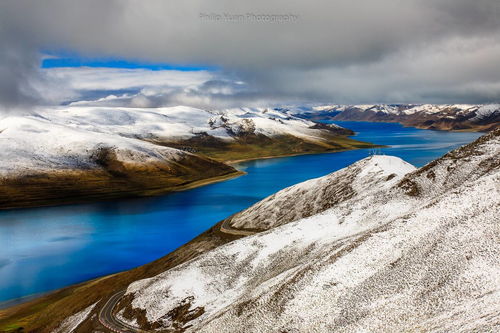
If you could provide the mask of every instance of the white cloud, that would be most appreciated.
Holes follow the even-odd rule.
[[[79,90],[114,90],[162,86],[187,87],[198,85],[213,78],[214,74],[207,71],[187,71],[165,70],[133,69],[111,68],[99,68],[82,67],[78,68],[53,68],[44,70],[49,78],[63,81],[71,86],[71,88]]]

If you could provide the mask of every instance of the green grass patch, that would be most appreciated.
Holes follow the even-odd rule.
[[[237,138],[232,141],[225,141],[211,137],[197,137],[181,142],[160,142],[160,144],[189,151],[197,154],[201,154],[216,160],[224,162],[229,162],[239,160],[255,159],[269,157],[273,157],[331,152],[355,149],[377,147],[373,144],[352,139],[346,136],[332,135],[318,140],[300,138],[293,136],[282,136],[270,138],[265,136],[253,135],[248,137]]]

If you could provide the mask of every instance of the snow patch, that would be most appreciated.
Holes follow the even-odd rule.
[[[58,328],[51,332],[54,333],[71,333],[88,317],[90,313],[93,309],[96,306],[97,302],[93,304],[84,309],[77,313],[67,318],[62,322]]]

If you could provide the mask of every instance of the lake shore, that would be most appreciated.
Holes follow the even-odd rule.
[[[380,148],[388,147],[384,145],[378,145],[374,144],[369,147],[361,148],[354,148],[334,150],[330,151],[318,152],[309,152],[299,153],[280,155],[276,155],[260,157],[242,159],[234,160],[229,160],[224,163],[234,166],[240,163],[259,160],[264,160],[278,158],[282,158],[299,156],[310,155],[327,154],[331,154],[348,151],[361,149]]]

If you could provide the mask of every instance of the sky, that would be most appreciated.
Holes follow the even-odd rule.
[[[373,103],[487,103],[500,101],[500,1],[496,0],[313,0],[307,1],[273,0],[236,1],[228,0],[106,0],[1,0],[0,8],[0,112],[20,112],[40,105],[79,104],[154,107],[180,104],[208,108],[310,103],[360,104]]]

